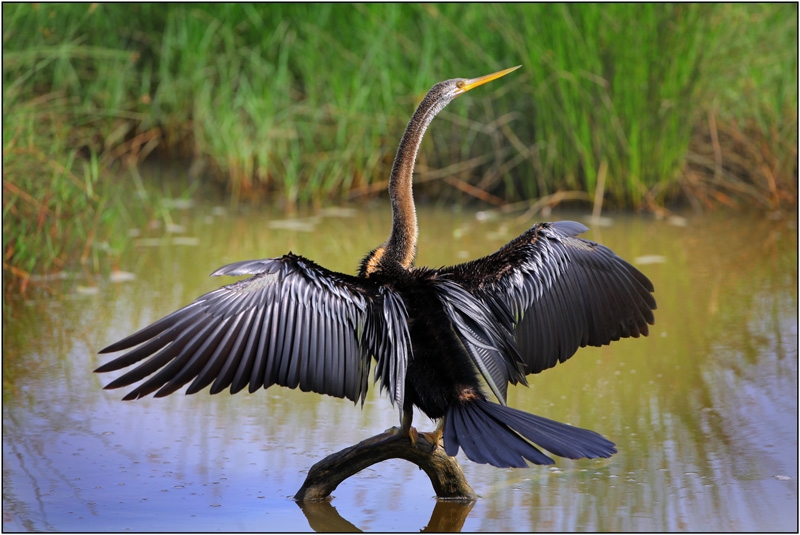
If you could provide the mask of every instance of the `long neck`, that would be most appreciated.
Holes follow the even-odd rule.
[[[406,269],[412,267],[416,254],[418,231],[416,214],[412,188],[414,166],[417,154],[426,129],[434,117],[446,104],[429,93],[420,104],[409,122],[401,140],[392,169],[388,188],[392,210],[392,228],[390,236],[385,245],[385,251],[382,261],[396,263]]]

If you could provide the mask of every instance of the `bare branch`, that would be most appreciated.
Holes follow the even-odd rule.
[[[371,465],[393,458],[401,458],[415,464],[427,474],[430,479],[437,497],[444,499],[471,501],[476,500],[476,494],[467,482],[459,464],[455,458],[447,456],[443,449],[431,443],[426,434],[419,434],[415,444],[407,437],[399,437],[392,432],[386,432],[367,439],[354,446],[351,446],[329,456],[312,466],[303,485],[294,497],[298,502],[325,500],[341,482]]]

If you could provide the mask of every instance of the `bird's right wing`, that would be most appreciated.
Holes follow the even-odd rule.
[[[107,353],[137,347],[95,370],[106,373],[151,358],[110,383],[106,388],[127,386],[154,374],[123,399],[136,399],[157,391],[156,398],[168,395],[191,381],[187,394],[194,393],[213,383],[210,392],[214,394],[228,388],[234,394],[249,384],[249,392],[276,384],[363,402],[367,390],[371,356],[376,359],[375,379],[388,389],[393,403],[403,406],[405,374],[411,350],[406,311],[401,297],[390,290],[364,279],[330,271],[291,253],[280,258],[240,262],[222,267],[211,275],[254,275],[201,296],[192,303],[101,351]]]
[[[600,346],[621,338],[648,335],[648,324],[653,324],[656,302],[652,295],[653,286],[646,276],[605,246],[576,237],[588,229],[580,223],[568,221],[537,224],[492,255],[470,262],[442,269],[440,273],[483,302],[496,316],[498,324],[507,324],[510,313],[514,327],[514,337],[524,364],[526,374],[538,373],[568,359],[583,345]],[[516,356],[506,351],[506,361],[514,365]],[[514,375],[507,374],[511,381]]]

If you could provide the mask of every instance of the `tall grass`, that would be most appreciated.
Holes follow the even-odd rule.
[[[692,142],[686,154],[681,186],[687,190],[689,199],[696,203],[737,205],[737,201],[776,210],[784,206],[796,206],[797,197],[798,125],[797,118],[798,4],[771,5],[759,4],[727,4],[711,14],[711,24],[717,35],[703,63],[700,85],[704,98],[698,120],[694,122]]]
[[[608,176],[605,189],[612,199],[639,206],[648,191],[658,185],[670,185],[678,179],[682,159],[691,138],[691,120],[701,109],[696,102],[702,52],[712,38],[708,22],[710,6],[683,4],[538,4],[530,7],[526,17],[500,10],[504,14],[524,20],[522,24],[514,24],[508,18],[509,40],[531,69],[533,99],[532,122],[536,147],[532,154],[549,188],[567,187],[594,193],[598,170],[603,161],[607,162]],[[527,197],[553,192],[530,187],[523,192]]]
[[[426,139],[417,167],[418,191],[449,200],[465,190],[496,203],[534,198],[569,189],[603,196],[608,204],[656,209],[684,195],[700,206],[729,201],[737,194],[771,208],[796,201],[797,111],[797,6],[793,4],[743,5],[715,4],[347,5],[329,4],[3,4],[4,271],[39,272],[71,260],[56,249],[80,251],[65,235],[86,240],[104,226],[105,213],[136,174],[109,173],[110,166],[133,167],[151,154],[192,159],[192,172],[225,181],[235,203],[239,198],[280,199],[287,205],[353,198],[384,190],[399,134],[417,102],[434,82],[452,76],[475,76],[521,63],[521,70],[444,110]],[[47,228],[51,237],[28,240],[23,232]],[[34,260],[35,251],[50,251],[48,260]],[[48,228],[43,213],[60,222]],[[83,221],[66,224],[66,213]]]

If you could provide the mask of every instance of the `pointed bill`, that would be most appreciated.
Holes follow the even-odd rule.
[[[520,65],[500,71],[494,73],[471,79],[467,79],[460,82],[456,90],[456,95],[459,95],[484,84],[497,79],[521,67]]]

